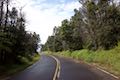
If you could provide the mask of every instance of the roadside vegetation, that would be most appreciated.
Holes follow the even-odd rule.
[[[72,59],[77,59],[77,60],[89,63],[93,65],[101,68],[118,76],[120,76],[120,49],[119,51],[120,47],[120,46],[113,49],[109,50],[103,50],[93,51],[86,49],[75,51],[67,51],[57,52],[52,55],[55,55],[67,57],[74,58]]]
[[[13,75],[18,72],[25,69],[27,67],[28,67],[29,64],[27,63],[25,64],[20,64],[8,65],[0,66],[0,79],[4,79],[8,77]]]
[[[12,64],[1,65],[0,68],[0,79],[4,79],[17,73],[18,73],[23,70],[30,66],[40,59],[40,55],[36,54],[38,55],[36,55],[32,58],[30,59],[32,60],[28,60],[28,59],[24,57],[22,60],[22,63],[20,64],[14,64],[10,65]]]
[[[15,7],[9,6],[12,5],[12,0],[0,0],[0,76],[16,72],[26,67],[31,64],[38,59],[34,59],[36,58],[36,55],[38,55],[37,50],[39,47],[39,45],[38,45],[40,41],[39,35],[34,32],[32,32],[26,31],[26,22],[25,15],[22,11],[22,7],[19,9],[18,9]]]
[[[57,53],[58,55],[62,55],[85,61],[85,62],[96,63],[111,72],[116,74],[120,76],[120,6],[119,2],[116,2],[116,0],[79,0],[81,6],[78,11],[76,8],[74,11],[74,15],[69,19],[71,20],[66,19],[61,22],[61,26],[55,26],[53,30],[53,35],[48,37],[48,38],[47,42],[43,45],[42,46],[42,51],[49,51]]]

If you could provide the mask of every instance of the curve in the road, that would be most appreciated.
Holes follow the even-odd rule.
[[[8,80],[53,80],[54,73],[56,69],[56,62],[53,58],[48,56],[42,55],[39,61],[38,61],[34,64],[23,71],[17,74],[12,76],[11,78],[7,79]]]
[[[57,80],[59,78],[60,72],[60,62],[56,57],[52,56],[51,56],[54,60],[55,58],[55,60],[57,64],[56,63],[56,68],[53,78],[53,80]]]
[[[77,63],[72,59],[67,58],[63,57],[53,56],[48,56],[42,55],[40,60],[34,64],[18,74],[15,75],[9,79],[6,80],[118,80],[113,77],[101,71],[96,68],[95,68],[83,63]]]

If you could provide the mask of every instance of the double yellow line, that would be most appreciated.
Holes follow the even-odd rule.
[[[56,66],[55,72],[53,78],[53,80],[58,80],[60,73],[60,62],[56,57],[52,56],[50,56],[54,59],[55,59],[57,65]]]

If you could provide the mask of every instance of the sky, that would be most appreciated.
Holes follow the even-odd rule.
[[[18,10],[19,9],[22,7],[24,7],[23,10],[24,13],[26,18],[26,30],[28,31],[35,32],[40,35],[41,41],[41,42],[43,45],[46,41],[48,37],[48,36],[52,35],[53,30],[54,26],[59,26],[61,25],[61,21],[65,19],[70,19],[70,18],[74,13],[74,8],[79,9],[80,5],[81,6],[79,2],[77,1],[79,0],[13,0],[12,5],[17,6]]]

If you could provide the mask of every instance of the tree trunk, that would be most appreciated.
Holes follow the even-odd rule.
[[[1,4],[1,9],[0,20],[0,27],[2,25],[3,13],[3,9],[4,1],[2,1]]]
[[[8,9],[9,4],[9,0],[7,0],[6,3],[6,10],[7,8],[6,12],[5,23],[5,29],[7,27],[8,19],[9,7]]]

